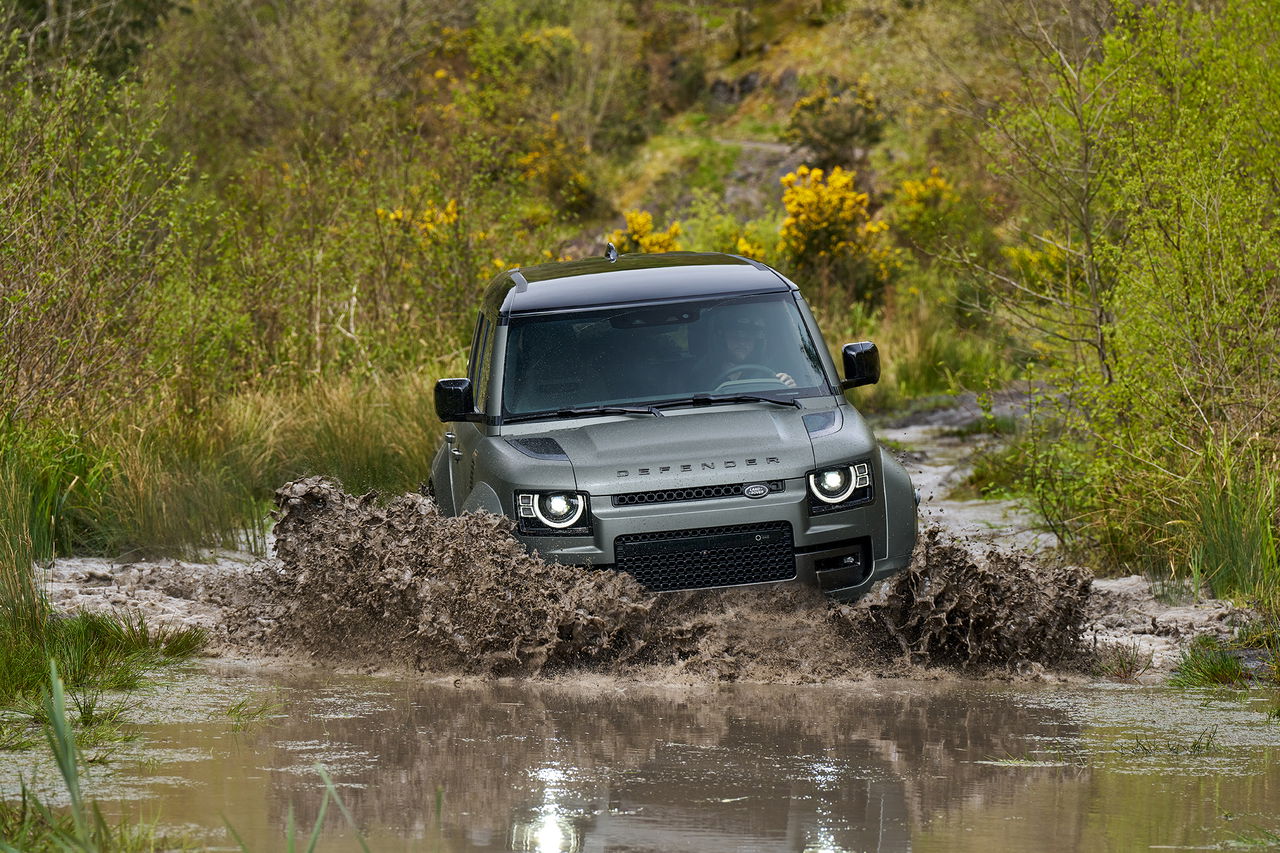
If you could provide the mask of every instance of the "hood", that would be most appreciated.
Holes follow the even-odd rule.
[[[670,412],[661,418],[639,417],[580,425],[547,433],[558,441],[572,462],[579,490],[602,495],[659,489],[752,482],[801,476],[814,466],[814,456],[800,410],[714,407],[703,410]]]

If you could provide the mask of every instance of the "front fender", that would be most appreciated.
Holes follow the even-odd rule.
[[[452,481],[453,469],[447,447],[442,445],[438,450],[432,462],[430,473],[430,479],[437,505],[445,515],[456,515],[456,510],[453,499],[453,486]]]
[[[502,503],[494,489],[487,483],[478,483],[463,503],[458,514],[477,511],[485,511],[497,515],[504,515]]]
[[[918,512],[914,489],[906,469],[887,451],[881,446],[880,450],[885,506],[886,547],[885,554],[888,559],[905,566],[911,556],[916,542],[918,523]]]

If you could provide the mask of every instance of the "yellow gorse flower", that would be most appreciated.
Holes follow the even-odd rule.
[[[757,260],[765,260],[766,251],[764,247],[760,245],[751,243],[746,237],[740,236],[737,238],[736,251],[739,255]]]
[[[625,228],[613,231],[608,238],[620,252],[632,252],[649,253],[677,251],[681,248],[677,237],[683,232],[679,222],[673,222],[664,230],[655,230],[652,214],[647,211],[634,210],[625,212]]]
[[[828,174],[821,169],[803,166],[781,178],[785,215],[780,229],[781,249],[800,262],[812,262],[815,258],[833,261],[866,261],[878,279],[887,280],[897,264],[894,251],[878,238],[890,229],[888,222],[871,218],[869,210],[870,195],[857,189],[855,172],[836,167]]]
[[[425,244],[444,242],[452,237],[460,217],[459,205],[457,199],[450,199],[442,205],[430,201],[419,211],[397,207],[390,210],[380,207],[375,210],[378,219],[401,226],[414,235]]]

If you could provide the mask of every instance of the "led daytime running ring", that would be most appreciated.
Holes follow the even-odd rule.
[[[824,469],[808,476],[811,493],[825,504],[840,504],[849,498],[857,488],[857,478],[852,466],[844,466],[840,468]],[[826,472],[833,470],[845,471],[848,481],[844,490],[835,496],[829,496],[820,490],[817,484],[817,478]]]
[[[536,495],[533,502],[533,507],[535,515],[540,522],[553,529],[564,529],[574,526],[581,518],[585,510],[586,503],[580,495],[575,493],[556,493],[561,494],[572,503],[576,502],[576,511],[566,519],[559,521],[554,521],[548,518],[542,511],[542,501],[551,495]]]

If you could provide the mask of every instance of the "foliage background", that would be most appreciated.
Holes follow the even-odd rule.
[[[381,0],[108,0],[87,8],[3,0],[0,88],[0,466],[31,500],[21,527],[37,552],[175,550],[253,539],[271,489],[286,477],[323,470],[357,488],[412,489],[423,479],[439,427],[428,404],[433,380],[462,370],[477,294],[504,267],[599,253],[607,236],[627,250],[729,250],[773,263],[803,286],[833,344],[873,337],[885,352],[885,381],[857,399],[868,411],[923,405],[937,395],[1019,386],[1032,413],[991,487],[1021,490],[1089,561],[1207,580],[1219,590],[1274,598],[1277,574],[1277,144],[1280,126],[1277,0],[1224,0],[1211,4],[1085,0],[781,0],[476,0],[406,4]]]

